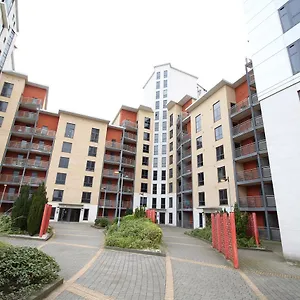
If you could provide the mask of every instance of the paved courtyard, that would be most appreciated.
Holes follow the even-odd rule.
[[[286,263],[280,253],[260,252],[245,250],[239,250],[240,270],[233,269],[230,263],[225,260],[222,255],[212,249],[210,245],[200,240],[184,235],[184,229],[163,226],[164,242],[167,249],[167,257],[163,257],[108,250],[103,249],[104,243],[103,231],[91,228],[89,224],[59,223],[53,223],[55,230],[55,236],[47,242],[34,241],[6,238],[0,239],[16,245],[24,245],[37,247],[54,257],[61,266],[61,274],[65,279],[64,284],[46,299],[68,300],[85,299],[133,299],[159,300],[164,299],[188,300],[199,299],[300,299],[300,268]]]

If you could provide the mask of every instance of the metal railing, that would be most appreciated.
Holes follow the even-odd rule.
[[[37,117],[37,113],[30,112],[26,111],[18,111],[17,113],[17,117],[20,118],[24,118],[34,120],[36,120]]]
[[[34,133],[37,135],[38,135],[46,137],[54,138],[56,134],[56,131],[52,130],[50,130],[43,128],[36,128]]]
[[[233,136],[247,132],[251,130],[253,130],[253,124],[252,119],[248,120],[247,120],[233,127]]]
[[[29,104],[27,105],[32,105],[41,106],[43,102],[43,100],[35,98],[27,97],[22,97],[20,101],[22,105],[23,104],[25,105]]]
[[[255,104],[259,102],[258,99],[257,94],[252,94],[251,99],[252,104]]]
[[[266,140],[261,140],[259,141],[258,142],[258,147],[260,151],[267,151],[267,147]]]
[[[266,195],[266,201],[267,207],[276,207],[275,196],[273,195]]]
[[[33,167],[47,169],[49,166],[49,162],[47,161],[38,160],[32,159],[28,159],[27,164],[28,166]]]
[[[138,125],[137,123],[127,120],[124,120],[121,125],[122,126],[126,128],[132,128],[137,129]]]
[[[100,199],[99,204],[100,207],[113,208],[117,207],[116,206],[116,200],[110,200],[106,199],[104,204],[104,199]],[[121,207],[124,208],[132,208],[132,205],[130,201],[122,201]]]
[[[12,202],[16,200],[18,198],[18,194],[12,193],[5,193],[3,196],[3,201],[12,201]]]
[[[114,155],[105,154],[104,159],[104,161],[109,162],[114,162],[119,163],[120,161],[120,156]]]
[[[125,164],[133,166],[135,165],[135,160],[124,157],[122,157],[122,163]]]
[[[115,177],[117,178],[119,175],[118,169],[114,170],[107,169],[103,169],[102,175],[106,176]]]
[[[182,153],[182,158],[185,158],[191,155],[191,150],[190,149],[188,150],[183,150]]]
[[[38,185],[42,183],[42,181],[43,183],[45,179],[43,178],[35,177],[25,176],[23,179],[23,184],[36,185]]]
[[[102,184],[101,188],[102,192],[105,188],[107,192],[111,191],[116,192],[118,190],[118,186],[116,185],[106,184]]]
[[[250,84],[252,84],[256,81],[255,80],[254,74],[249,74]]]
[[[134,179],[134,173],[130,172],[124,172],[124,179],[129,178],[130,179]]]
[[[22,142],[14,141],[10,141],[7,147],[10,148],[17,149],[21,149],[28,150],[30,145],[30,143],[28,142]]]
[[[123,192],[128,193],[133,193],[133,187],[123,186]]]
[[[12,128],[12,131],[16,133],[29,134],[30,134],[30,135],[34,133],[34,128],[30,127],[22,126],[18,125],[14,125]]]
[[[106,144],[105,144],[107,148],[121,149],[121,143],[112,141],[107,141]]]
[[[243,156],[252,154],[256,152],[256,148],[255,143],[252,143],[245,145],[235,149],[235,157],[238,158]]]
[[[254,180],[259,179],[259,169],[257,168],[253,169],[247,170],[237,172],[237,181],[243,181]]]
[[[275,227],[270,227],[270,235],[271,240],[277,241],[281,241],[280,233],[280,229]],[[267,227],[258,227],[259,235],[261,239],[268,239]]]
[[[124,134],[124,138],[125,137],[129,139],[134,140],[136,141],[137,139],[137,135],[127,132],[125,132]]]
[[[249,207],[247,208],[263,207],[263,200],[261,195],[257,195],[259,196],[250,196],[240,197],[239,200],[239,206],[244,208]]]
[[[263,178],[271,178],[271,172],[270,167],[266,166],[264,167],[262,167],[262,174]]]
[[[230,108],[231,115],[237,113],[238,113],[250,107],[249,100],[249,98],[245,98],[245,99],[237,103]]]
[[[31,145],[31,149],[34,150],[44,152],[51,153],[52,149],[52,146],[48,145],[43,145],[34,143]]]
[[[17,149],[30,150],[28,149],[44,152],[51,153],[52,149],[52,146],[47,145],[35,144],[37,143],[31,144],[31,148],[30,146],[30,142],[26,142],[10,141],[7,147],[10,148]]]
[[[186,142],[187,141],[191,140],[191,134],[185,133],[184,133],[182,137],[182,143]]]
[[[183,184],[183,191],[188,191],[192,190],[192,183],[187,183]]]
[[[183,209],[192,209],[193,208],[192,201],[184,200],[182,205]]]
[[[0,174],[0,182],[9,183],[14,183],[19,184],[21,181],[21,176],[9,175],[4,174]]]
[[[43,128],[36,128],[24,126],[16,125],[15,125],[12,127],[12,131],[16,133],[29,134],[31,135],[34,134],[42,136],[54,138],[56,133],[56,131]]]
[[[261,115],[257,116],[255,118],[255,126],[263,126],[263,120]]]
[[[187,166],[183,166],[182,170],[181,174],[182,172],[182,175],[187,174],[192,172],[192,166],[190,165],[185,165]]]
[[[26,159],[16,158],[9,157],[5,157],[3,163],[3,165],[9,165],[13,166],[24,167],[26,164]]]
[[[136,148],[128,145],[123,145],[123,150],[135,153],[136,152]]]

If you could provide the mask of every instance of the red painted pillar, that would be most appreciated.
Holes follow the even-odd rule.
[[[213,214],[211,214],[211,218],[212,234],[212,244],[213,248],[216,248],[216,228],[215,219],[215,215]]]
[[[48,227],[51,211],[52,206],[51,206],[47,204],[45,204],[44,209],[43,216],[40,228],[39,236],[42,237],[42,236],[46,231]],[[50,213],[49,215],[49,211],[50,209]]]
[[[232,211],[232,213],[230,213],[230,220],[231,230],[232,242],[233,260],[234,268],[239,268],[238,254],[237,243],[236,232],[235,219],[235,215]]]
[[[225,253],[224,253],[227,260],[229,257],[229,240],[227,227],[228,225],[228,218],[227,213],[224,213],[223,216],[223,226],[224,242],[224,247]]]
[[[216,217],[217,219],[217,248],[220,253],[221,251],[221,224],[220,215],[218,212]]]
[[[259,235],[257,223],[256,214],[255,212],[253,213],[252,214],[253,225],[253,229],[256,245],[259,246],[260,244]]]

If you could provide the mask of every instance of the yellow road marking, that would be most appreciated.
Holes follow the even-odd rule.
[[[62,242],[50,242],[47,244],[54,244],[63,245],[77,247],[85,248],[94,249],[98,249],[98,247],[94,246],[85,245],[79,244],[66,243]]]
[[[166,260],[166,285],[165,296],[165,300],[173,300],[174,298],[174,291],[173,278],[172,265],[170,256],[167,253]]]

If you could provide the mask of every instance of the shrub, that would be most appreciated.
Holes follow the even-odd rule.
[[[123,221],[124,219],[124,221],[133,220],[135,219],[135,215],[131,214],[132,215],[127,215],[122,218],[121,220]]]
[[[42,285],[50,283],[58,277],[59,267],[55,260],[41,251],[35,248],[21,247],[5,247],[0,249],[0,272],[1,276],[0,281],[0,299],[6,300],[19,299],[28,299],[28,295],[34,291],[41,288]]]
[[[202,229],[198,228],[190,231],[184,232],[189,235],[197,238],[201,238],[207,240],[211,242],[212,240],[212,229],[210,225]]]
[[[162,230],[157,225],[153,223],[149,220],[145,218],[132,218],[131,215],[123,218],[118,229],[117,224],[113,224],[108,230],[106,237],[106,245],[111,246],[123,248],[144,249],[155,249],[159,248],[161,242],[162,236]]]
[[[44,183],[42,183],[33,195],[32,200],[32,205],[31,205],[27,221],[27,228],[28,232],[30,235],[34,235],[38,233],[39,231],[42,220],[45,205],[47,202],[46,191]]]
[[[138,218],[142,218],[146,217],[146,212],[144,207],[138,207],[140,208],[136,208],[134,214],[135,217]]]
[[[133,214],[133,210],[129,208],[127,208],[125,212],[125,216],[128,215],[132,215]]]
[[[95,225],[103,228],[108,227],[106,226],[110,225],[110,220],[109,222],[108,218],[104,217],[99,217],[101,218],[97,218],[95,221]]]
[[[0,249],[5,247],[9,247],[10,245],[4,242],[0,241]]]
[[[0,218],[0,233],[10,233],[12,229],[12,221],[10,216],[2,215]]]
[[[243,247],[247,248],[252,247],[257,247],[257,246],[253,237],[248,237],[244,238],[237,238],[237,243],[238,247]]]

